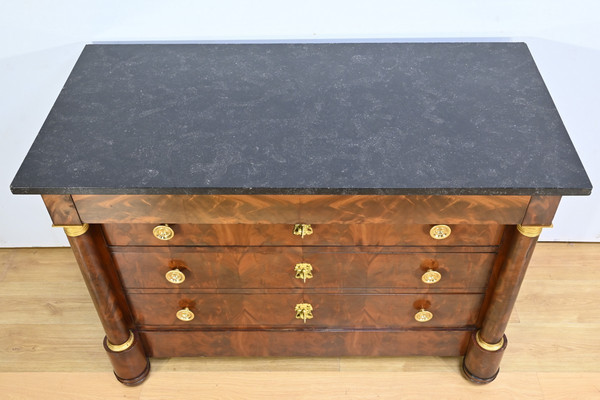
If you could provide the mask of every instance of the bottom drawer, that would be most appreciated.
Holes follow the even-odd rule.
[[[475,325],[484,294],[315,294],[247,294],[243,293],[215,294],[203,294],[139,293],[129,295],[131,307],[136,323],[142,328],[171,326],[180,329],[208,328],[233,329],[256,328],[260,329],[287,328],[322,329],[327,328],[355,329],[462,328]],[[301,319],[296,309],[299,304],[310,304],[311,314],[306,320]],[[415,315],[421,308],[430,312],[432,318],[423,322],[416,321]],[[178,311],[187,308],[193,313],[193,319],[186,321],[179,320],[177,316]]]
[[[469,330],[432,331],[418,330],[416,331],[140,331],[141,338],[150,357],[211,356],[333,356],[412,356],[417,355],[440,356],[457,356],[464,355],[471,331]]]

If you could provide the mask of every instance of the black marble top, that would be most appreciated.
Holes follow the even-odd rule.
[[[91,45],[86,46],[12,184],[12,193],[27,194],[469,194],[578,195],[589,194],[592,187],[526,45],[521,43],[341,43],[335,44],[210,44]]]

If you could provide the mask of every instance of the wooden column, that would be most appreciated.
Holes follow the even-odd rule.
[[[99,225],[75,225],[63,226],[98,314],[105,331],[104,346],[112,363],[115,375],[120,382],[127,385],[135,385],[141,383],[149,373],[150,365],[138,336],[134,330],[131,315],[119,280]]]
[[[499,365],[508,342],[504,333],[529,263],[542,228],[551,226],[551,222],[561,197],[545,197],[533,196],[523,219],[522,224],[505,228],[513,230],[508,236],[507,251],[494,286],[490,303],[480,329],[472,334],[467,349],[463,363],[463,372],[470,381],[477,383],[489,383],[495,379],[499,371]]]

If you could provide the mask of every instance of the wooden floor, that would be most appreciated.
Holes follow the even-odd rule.
[[[600,244],[569,244],[541,243],[537,247],[507,332],[509,343],[497,381],[485,386],[477,386],[466,381],[460,374],[460,359],[452,357],[358,358],[207,358],[152,359],[152,373],[143,385],[132,388],[124,387],[115,380],[101,344],[103,333],[72,255],[69,249],[0,249],[0,399],[167,399],[190,398],[215,399],[484,399],[600,399]]]

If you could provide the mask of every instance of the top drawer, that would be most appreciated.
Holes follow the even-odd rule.
[[[494,246],[500,243],[504,225],[450,225],[451,231],[446,239],[433,239],[430,233],[433,225],[349,224],[323,224],[311,225],[310,229],[312,233],[303,237],[294,233],[294,225],[280,224],[234,224],[212,225],[180,224],[169,225],[175,235],[169,240],[160,240],[153,235],[155,225],[151,224],[103,224],[107,244],[115,246],[458,246]]]
[[[300,221],[315,224],[466,224],[520,224],[530,201],[530,196],[439,196],[417,195],[410,196],[392,195],[72,195],[73,201],[82,222],[89,223],[150,223],[157,224],[165,222],[176,224],[293,224]]]

